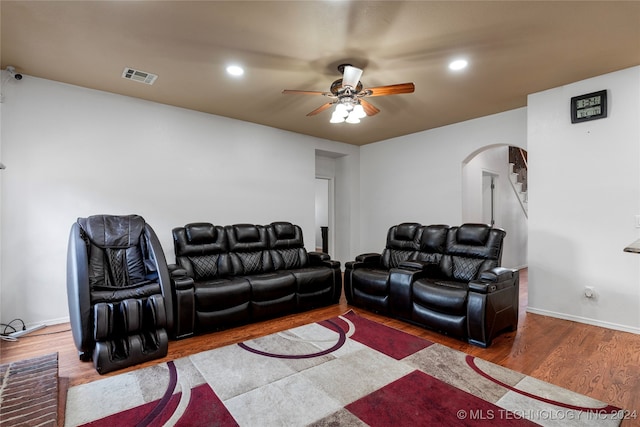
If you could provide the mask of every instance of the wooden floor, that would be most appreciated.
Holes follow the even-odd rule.
[[[628,410],[640,412],[640,335],[622,332],[534,314],[526,313],[527,299],[527,269],[521,271],[521,290],[519,328],[516,332],[504,334],[495,339],[491,347],[485,349],[402,322],[384,317],[359,308],[352,308],[360,315],[432,341],[437,342],[514,370],[592,397]],[[53,352],[59,352],[59,369],[61,380],[71,386],[93,381],[102,378],[93,368],[92,363],[79,362],[68,323],[49,327],[20,338],[18,342],[0,342],[0,364]],[[114,375],[163,361],[168,361],[202,351],[235,343],[339,315],[351,309],[342,298],[340,304],[286,317],[169,343],[169,353],[166,358],[105,375]],[[640,425],[639,419],[627,419],[621,424],[625,427]]]

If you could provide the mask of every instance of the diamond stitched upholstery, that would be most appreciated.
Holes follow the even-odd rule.
[[[467,258],[465,257],[457,256],[453,258],[453,270],[452,274],[454,279],[460,281],[469,281],[475,279],[484,260],[482,259]]]
[[[285,265],[285,269],[298,268],[302,267],[299,255],[299,249],[295,248],[289,249],[281,249],[279,252],[283,259]]]
[[[187,257],[192,264],[194,271],[196,280],[209,279],[213,278],[217,275],[218,271],[218,264],[219,254],[212,254],[214,255],[194,256]]]
[[[240,274],[246,274],[259,273],[263,271],[262,252],[248,252],[244,253],[238,253],[238,257],[240,258],[244,271]]]
[[[389,250],[390,254],[388,265],[383,265],[387,269],[396,268],[400,263],[407,260],[415,252],[411,250],[396,250],[392,249]],[[387,258],[382,258],[385,259]]]

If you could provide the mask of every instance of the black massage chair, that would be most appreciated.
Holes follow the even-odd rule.
[[[68,247],[67,270],[67,289],[71,328],[81,361],[93,360],[96,370],[101,374],[165,356],[168,349],[168,333],[172,328],[172,305],[170,281],[165,257],[157,237],[151,227],[138,215],[119,216],[98,215],[79,219],[71,228]]]

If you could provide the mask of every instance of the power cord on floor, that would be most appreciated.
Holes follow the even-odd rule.
[[[22,319],[17,318],[12,320],[7,324],[0,323],[0,327],[2,327],[2,332],[0,332],[0,339],[7,341],[15,341],[19,340],[15,337],[10,336],[10,334],[19,331],[12,324],[15,322],[20,322],[22,326],[21,330],[26,330],[26,325]]]
[[[11,335],[15,333],[15,332],[27,330],[25,323],[22,319],[17,318],[13,320],[7,324],[0,323],[0,328],[3,330],[0,333],[0,340],[8,341],[13,342],[18,341],[19,338]],[[58,334],[71,331],[71,329],[66,329],[64,330],[56,331],[37,334],[23,335],[20,337],[35,337]],[[20,322],[21,326],[21,329],[17,329],[16,327],[11,325],[15,322]]]

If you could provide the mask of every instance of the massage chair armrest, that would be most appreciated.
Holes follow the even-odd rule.
[[[519,274],[518,270],[501,267],[496,267],[492,269],[485,271],[480,274],[479,279],[469,282],[469,291],[485,294],[496,292],[500,290],[515,286],[518,282]]]
[[[325,266],[334,269],[340,269],[340,262],[336,260],[331,260],[330,255],[323,252],[308,252],[309,261],[312,266]]]

